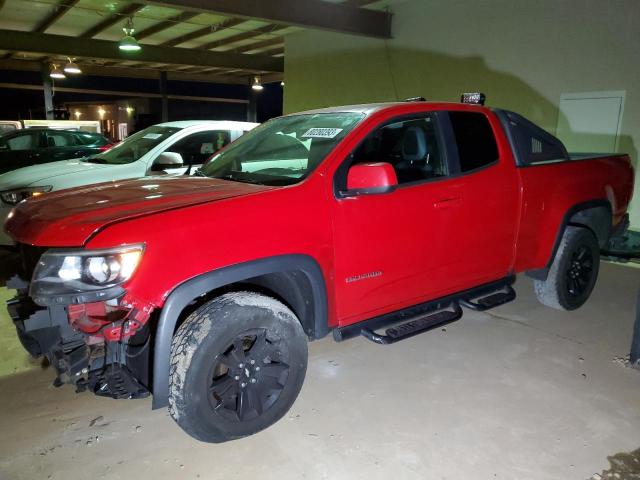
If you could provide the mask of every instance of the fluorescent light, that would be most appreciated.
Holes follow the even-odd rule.
[[[125,36],[120,40],[119,45],[119,49],[125,51],[139,51],[141,48],[134,36],[135,29],[134,29],[132,17],[129,17],[123,29]]]
[[[141,48],[137,41],[133,36],[127,35],[120,40],[119,45],[119,49],[125,51],[139,51]]]
[[[56,64],[52,64],[50,68],[50,77],[56,79],[65,79],[66,77],[63,71],[60,70]]]
[[[65,65],[64,70],[64,72],[71,74],[79,74],[83,72],[81,70],[76,63],[69,58],[69,62]]]
[[[254,91],[262,91],[264,87],[263,86],[261,83],[260,78],[259,76],[254,76],[253,79],[251,87]]]

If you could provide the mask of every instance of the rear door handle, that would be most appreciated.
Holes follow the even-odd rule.
[[[462,199],[461,197],[447,197],[449,198],[445,198],[435,201],[434,203],[434,207],[437,208],[448,208],[459,205],[461,203]]]

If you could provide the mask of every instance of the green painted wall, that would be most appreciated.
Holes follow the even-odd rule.
[[[480,2],[465,0],[409,0],[392,4],[394,39],[385,41],[325,32],[309,31],[286,36],[285,77],[285,112],[291,112],[324,106],[399,99],[420,95],[433,100],[457,101],[462,91],[481,91],[487,94],[488,104],[518,111],[550,131],[555,132],[559,114],[558,105],[561,93],[625,90],[626,96],[619,151],[629,153],[636,164],[640,142],[640,36],[638,28],[640,17],[640,2],[636,0],[487,0]],[[640,193],[633,201],[632,224],[640,228]]]
[[[4,288],[0,288],[0,377],[10,374],[27,370],[38,366],[40,362],[32,358],[21,345],[17,337],[15,327],[12,321],[9,317],[5,306],[5,302],[15,295],[15,291]]]

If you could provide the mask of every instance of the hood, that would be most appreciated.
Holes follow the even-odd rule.
[[[0,191],[4,191],[31,186],[49,185],[48,181],[54,177],[94,171],[106,168],[113,167],[113,165],[103,164],[96,164],[75,159],[73,160],[66,160],[36,165],[25,167],[0,175]]]
[[[120,181],[69,189],[34,197],[20,203],[9,216],[5,226],[6,231],[18,242],[32,245],[58,247],[81,246],[96,232],[112,223],[161,212],[269,190],[277,188],[201,177],[177,177],[148,177],[140,179]]]

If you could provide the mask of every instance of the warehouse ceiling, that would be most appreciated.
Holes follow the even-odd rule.
[[[383,10],[390,1],[354,0],[173,0],[156,1],[50,0],[0,0],[0,68],[39,70],[42,63],[64,65],[68,57],[75,60],[86,74],[148,78],[157,78],[159,71],[166,71],[170,79],[197,80],[221,83],[247,83],[253,75],[262,75],[265,82],[281,80],[284,67],[284,40],[287,35],[307,29],[320,29],[379,38],[390,38],[390,15]],[[124,52],[118,49],[118,43],[124,35],[123,28],[130,17],[133,21],[135,37],[143,48],[136,52]]]

